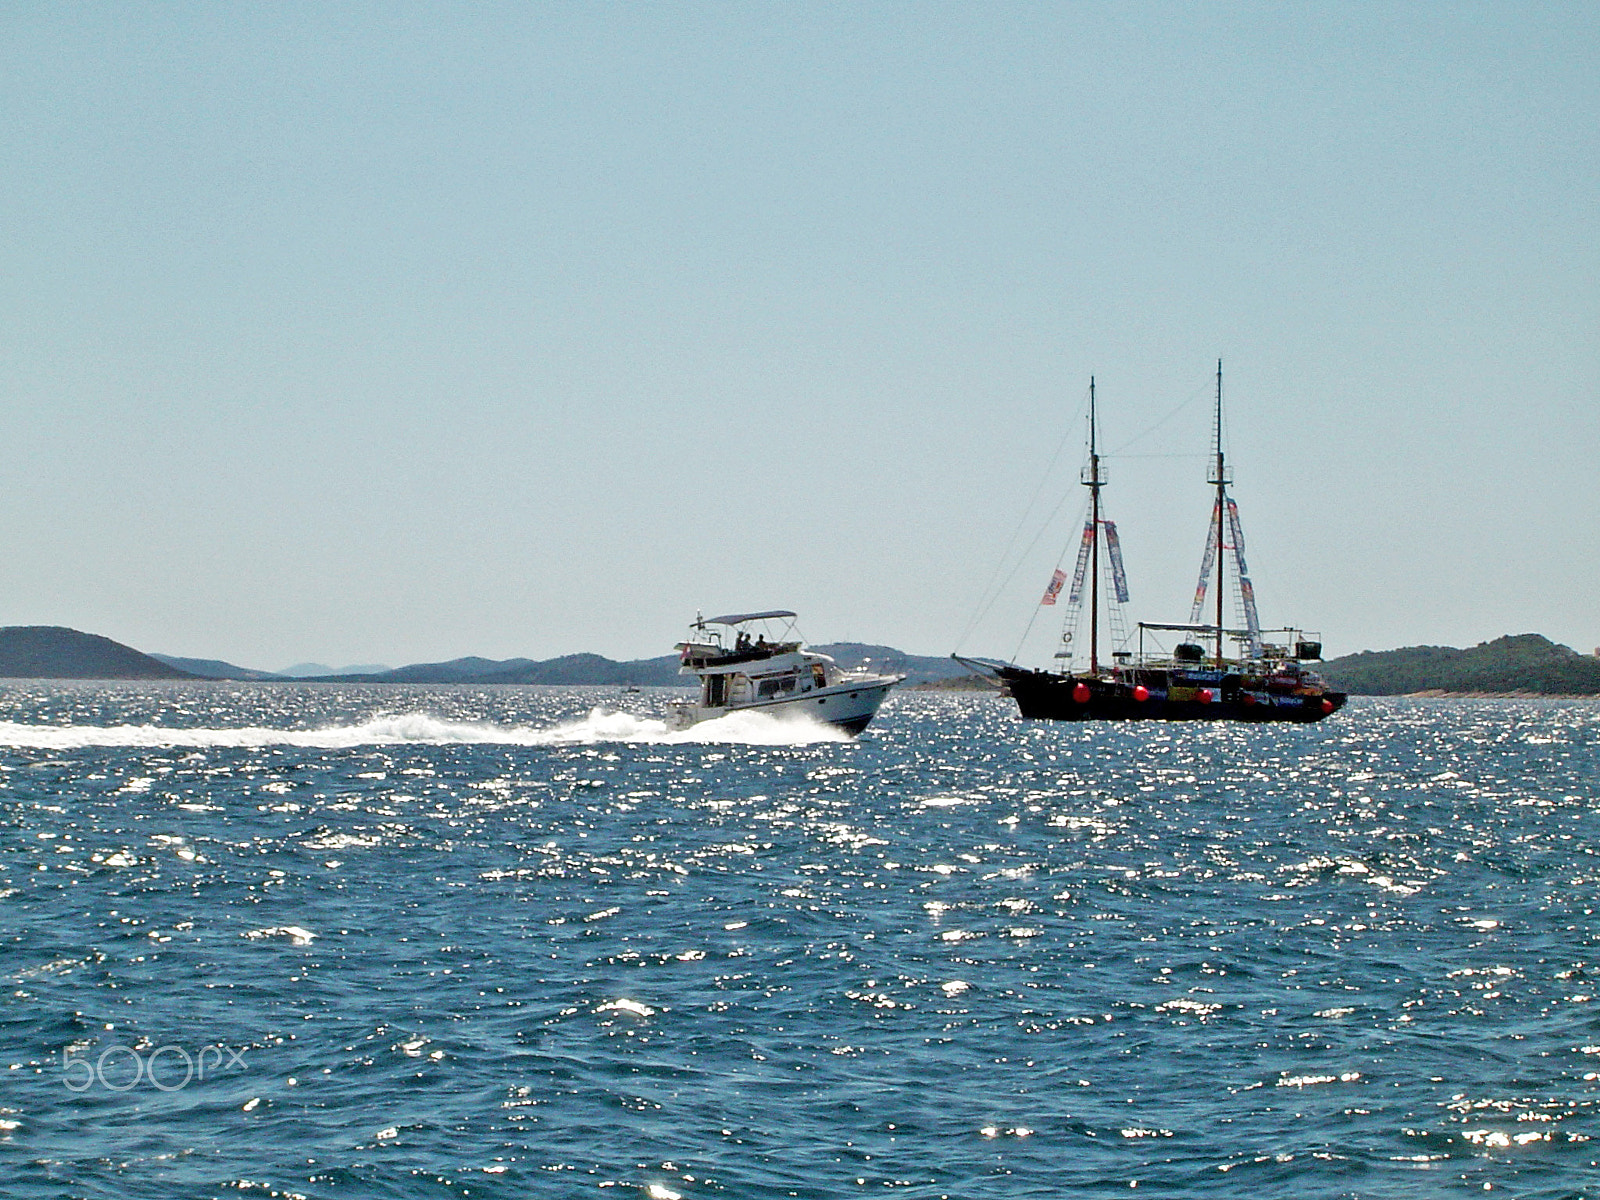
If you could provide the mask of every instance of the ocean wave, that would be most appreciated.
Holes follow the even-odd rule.
[[[168,727],[150,724],[99,726],[76,725],[54,726],[0,722],[0,746],[27,749],[66,750],[95,747],[175,747],[194,748],[290,746],[329,749],[398,744],[481,744],[539,746],[584,745],[610,743],[700,744],[719,743],[777,746],[850,741],[848,733],[801,716],[778,718],[755,712],[736,712],[674,733],[663,720],[596,708],[581,719],[547,727],[446,720],[423,712],[376,716],[363,722],[312,729]]]

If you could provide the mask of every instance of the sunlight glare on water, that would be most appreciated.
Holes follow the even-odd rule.
[[[748,716],[669,735],[662,693],[593,689],[19,684],[0,690],[0,892],[7,1056],[0,1125],[8,1197],[402,1196],[935,1196],[1186,1195],[1432,1196],[1456,1191],[1554,1197],[1594,1193],[1600,1046],[1594,895],[1600,707],[1589,701],[1362,701],[1315,727],[1022,723],[995,697],[900,693],[860,740]]]

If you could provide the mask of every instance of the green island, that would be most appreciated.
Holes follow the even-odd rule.
[[[1318,669],[1335,687],[1355,695],[1600,695],[1600,658],[1581,653],[1534,633],[1506,636],[1465,649],[1443,646],[1416,646],[1384,651],[1366,651],[1329,660]]]

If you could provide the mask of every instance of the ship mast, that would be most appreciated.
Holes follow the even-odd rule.
[[[1101,471],[1097,446],[1097,439],[1094,379],[1091,375],[1089,398],[1089,463],[1081,478],[1082,483],[1091,489],[1090,546],[1091,581],[1090,644],[1090,676],[1098,676],[1099,555],[1098,544],[1100,525],[1100,489],[1104,482]]]
[[[1224,544],[1224,522],[1226,514],[1226,485],[1228,480],[1225,467],[1222,433],[1222,363],[1220,358],[1217,365],[1214,430],[1215,457],[1207,478],[1217,489],[1215,525],[1215,555],[1217,566],[1216,591],[1216,665],[1220,670],[1224,664],[1224,583],[1225,579]]]

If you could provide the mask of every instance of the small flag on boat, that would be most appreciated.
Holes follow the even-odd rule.
[[[1054,605],[1066,581],[1066,574],[1058,568],[1054,572],[1041,600],[1041,605]]]

